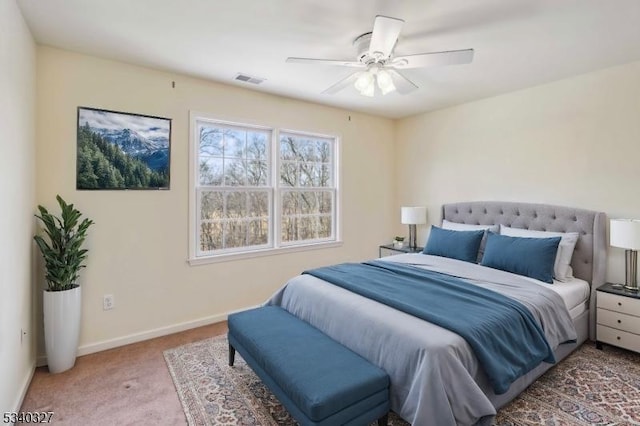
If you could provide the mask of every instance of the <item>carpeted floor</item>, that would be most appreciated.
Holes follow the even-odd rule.
[[[640,425],[640,355],[606,346],[604,351],[595,350],[592,343],[587,343],[529,387],[525,392],[498,413],[494,424],[502,426],[529,425]],[[235,367],[231,368],[227,365],[228,348],[225,336],[218,336],[165,351],[164,355],[188,421],[189,425],[295,425],[293,420],[240,357],[236,355]],[[390,419],[390,425],[408,425],[401,419],[393,414]]]
[[[186,424],[185,416],[163,356],[165,350],[218,335],[226,334],[227,329],[226,322],[222,322],[84,356],[77,358],[75,368],[59,374],[50,374],[45,366],[37,368],[20,411],[25,412],[53,411],[52,424],[61,426],[162,425],[173,426]]]

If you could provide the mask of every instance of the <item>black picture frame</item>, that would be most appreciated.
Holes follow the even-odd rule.
[[[170,190],[171,126],[172,120],[168,118],[78,106],[77,112],[76,190]]]

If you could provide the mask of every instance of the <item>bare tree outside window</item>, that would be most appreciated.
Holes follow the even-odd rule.
[[[274,147],[273,131],[268,129],[214,122],[207,120],[197,121],[197,169],[196,195],[198,211],[197,244],[202,255],[233,251],[243,251],[288,245],[335,240],[336,195],[335,176],[335,139],[291,132],[281,132]],[[275,148],[278,160],[275,165],[271,164],[271,153]],[[280,235],[275,234],[275,223],[279,223]],[[272,218],[274,212],[278,214],[280,218]],[[276,209],[273,200],[277,200]]]
[[[204,252],[233,248],[268,245],[269,233],[269,217],[270,205],[268,181],[268,147],[271,137],[271,131],[246,129],[224,126],[200,125],[199,161],[200,207],[200,249]]]
[[[280,138],[280,185],[284,187],[281,199],[282,216],[281,221],[282,242],[325,239],[333,237],[332,224],[334,197],[334,192],[332,184],[332,140],[288,133],[281,133]]]

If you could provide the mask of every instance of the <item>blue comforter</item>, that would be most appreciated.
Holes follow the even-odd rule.
[[[377,301],[457,333],[469,343],[483,368],[496,395],[505,393],[513,381],[534,368],[542,361],[554,363],[555,358],[540,326],[525,306],[515,300],[490,290],[475,286],[455,277],[414,267],[387,262],[372,261],[363,263],[347,263],[310,270],[303,272],[353,292]]]

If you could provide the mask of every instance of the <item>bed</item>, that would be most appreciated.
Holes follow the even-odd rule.
[[[554,364],[543,362],[511,383],[505,391],[496,392],[466,339],[451,331],[307,274],[292,279],[266,303],[282,307],[385,370],[391,378],[391,409],[413,425],[479,425],[490,424],[497,410],[510,401]],[[503,225],[513,228],[546,231],[579,233],[571,260],[574,280],[549,286],[526,277],[458,260],[420,254],[405,254],[384,258],[385,262],[445,273],[496,291],[516,294],[545,327],[544,332],[557,361],[562,360],[589,337],[594,338],[595,321],[594,292],[605,281],[605,213],[565,207],[536,204],[504,202],[470,202],[443,205],[442,218],[452,223],[475,225]],[[570,326],[562,327],[553,326],[549,311],[556,311]],[[557,307],[536,309],[536,297],[553,300]]]

